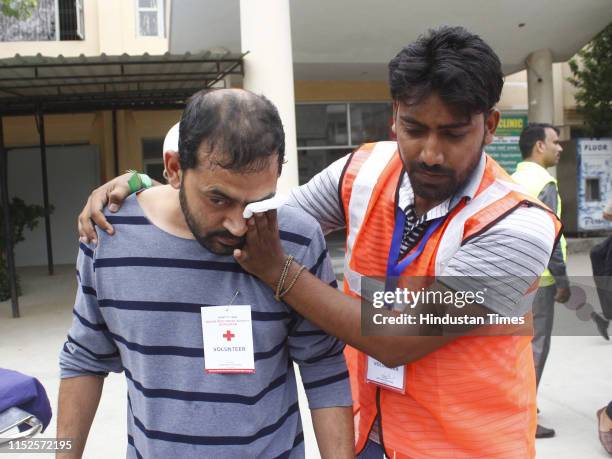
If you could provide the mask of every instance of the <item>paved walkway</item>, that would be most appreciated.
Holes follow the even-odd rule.
[[[540,422],[557,430],[557,438],[537,441],[538,458],[551,459],[604,458],[609,457],[598,443],[595,411],[612,399],[612,344],[596,336],[575,337],[554,337],[550,357],[541,383],[539,402],[542,413]],[[71,320],[71,312],[75,285],[73,266],[59,266],[55,276],[48,277],[44,268],[26,268],[20,270],[24,294],[21,298],[21,319],[10,319],[10,302],[0,302],[0,366],[13,369],[35,376],[45,385],[55,410],[59,383],[57,357]],[[124,457],[126,445],[125,429],[126,423],[126,384],[123,375],[112,375],[107,378],[103,395],[92,429],[85,454],[86,458],[101,459]],[[590,271],[587,254],[570,254],[569,269],[571,275],[588,275]],[[307,455],[310,459],[318,457],[311,425],[306,416],[305,425]],[[341,271],[341,244],[335,242],[330,247],[337,273]],[[53,437],[55,432],[55,420],[42,437]],[[2,458],[24,459],[24,455],[2,455]],[[495,432],[490,432],[491,441],[495,442]],[[38,454],[41,459],[52,455]]]

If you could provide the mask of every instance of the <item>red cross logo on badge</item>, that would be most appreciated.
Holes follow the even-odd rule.
[[[235,337],[237,335],[233,334],[230,330],[227,330],[226,333],[225,333],[222,335],[228,342],[232,340],[231,339]]]

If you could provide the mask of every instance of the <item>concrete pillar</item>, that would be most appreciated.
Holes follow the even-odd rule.
[[[560,127],[565,125],[564,112],[564,93],[563,95],[564,84],[566,81],[563,75],[563,64],[559,63],[555,63],[553,66],[553,78],[554,108],[553,125]],[[569,137],[566,138],[561,135],[561,140],[569,140]]]
[[[532,52],[527,58],[528,96],[528,118],[529,122],[554,123],[554,96],[553,77],[552,54],[548,48]]]
[[[278,193],[285,193],[291,188],[298,185],[298,175],[294,88],[289,0],[268,0],[262,1],[240,0],[241,46],[243,52],[249,52],[244,59],[244,88],[269,98],[277,106],[285,131],[285,156],[286,162],[283,166],[283,171],[278,184]]]

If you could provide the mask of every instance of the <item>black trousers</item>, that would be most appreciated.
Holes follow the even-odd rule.
[[[601,243],[596,245],[591,249],[590,256],[593,274],[602,311],[606,319],[612,320],[612,235]]]
[[[555,303],[554,299],[556,292],[556,284],[538,288],[532,305],[534,334],[532,340],[532,347],[536,376],[536,384],[538,387],[550,349],[552,332],[554,319],[554,311]]]

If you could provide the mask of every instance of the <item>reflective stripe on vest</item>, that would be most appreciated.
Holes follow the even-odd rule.
[[[348,208],[348,217],[347,228],[348,232],[344,271],[344,275],[352,290],[357,293],[361,293],[361,276],[350,268],[350,261],[352,254],[351,250],[361,227],[375,186],[378,178],[397,149],[396,142],[377,142],[368,157],[361,167],[353,183]]]
[[[483,457],[499,459],[530,458],[535,456],[534,438],[536,422],[535,409],[535,377],[529,336],[468,336],[459,338],[418,360],[406,365],[406,395],[377,388],[365,382],[365,354],[352,350],[346,354],[351,374],[356,413],[357,451],[363,449],[378,409],[376,397],[378,392],[384,445],[388,456],[412,458],[462,458]],[[368,173],[369,186],[360,177],[377,145],[368,145],[365,149],[356,151],[343,179],[341,194],[346,217],[360,222],[360,226],[347,221],[347,254],[344,288],[346,293],[357,297],[360,292],[361,275],[384,276],[394,221],[395,193],[403,167],[398,154],[392,154],[377,178]],[[409,276],[431,276],[443,271],[443,266],[456,252],[465,239],[480,232],[525,202],[538,203],[536,199],[529,198],[491,158],[487,157],[487,164],[478,192],[466,206],[464,201],[451,211],[443,226],[433,234],[425,250],[403,274]],[[353,185],[359,180],[371,200],[353,201],[357,192]],[[495,431],[498,440],[491,442],[490,431]],[[551,215],[558,233],[560,226],[558,220]],[[357,203],[349,210],[351,202]]]
[[[494,203],[494,202],[503,198],[513,191],[524,191],[521,187],[514,183],[499,179],[495,179],[492,184],[488,187],[486,193],[481,193],[474,197],[462,210],[458,212],[450,222],[442,237],[437,253],[436,260],[436,276],[440,276],[444,270],[448,262],[459,249],[463,240],[465,223],[472,216]]]

